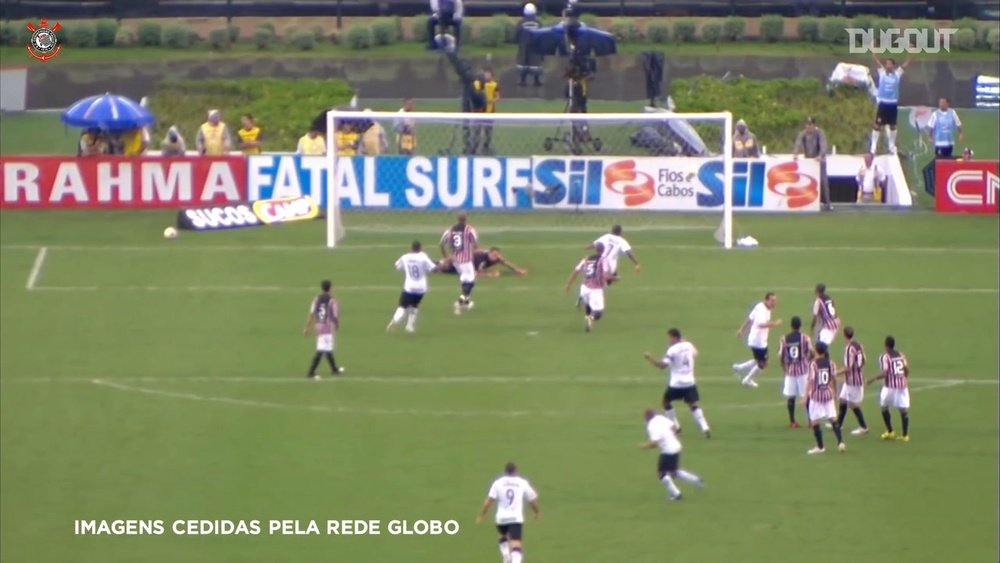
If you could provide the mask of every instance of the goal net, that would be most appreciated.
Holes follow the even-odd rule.
[[[729,112],[688,114],[649,108],[641,112],[604,114],[389,112],[334,110],[327,113],[327,182],[322,204],[326,210],[327,245],[334,248],[348,232],[417,233],[437,229],[460,209],[476,213],[476,226],[514,231],[548,230],[559,231],[605,229],[613,222],[627,223],[630,230],[702,230],[728,248],[733,246],[732,212],[736,195],[738,205],[749,205],[747,192],[748,173],[734,187],[733,122]]]

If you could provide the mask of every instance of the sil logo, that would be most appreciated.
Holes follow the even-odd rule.
[[[56,57],[61,52],[62,46],[59,42],[56,34],[62,27],[59,21],[50,27],[48,21],[44,18],[39,21],[37,27],[34,23],[28,22],[26,27],[32,34],[26,46],[29,55],[36,59],[44,62]]]
[[[603,174],[605,187],[612,192],[623,196],[624,202],[627,207],[636,207],[646,204],[656,196],[656,190],[654,180],[651,176],[643,172],[636,170],[636,164],[634,160],[623,160],[605,167]]]
[[[768,168],[766,175],[766,183],[769,191],[783,198],[789,209],[798,209],[809,206],[819,199],[818,182],[816,178],[799,171],[798,162],[792,161],[779,164]]]

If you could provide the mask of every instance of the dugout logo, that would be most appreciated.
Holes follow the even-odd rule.
[[[26,28],[33,33],[25,47],[31,57],[44,62],[58,56],[62,49],[61,45],[56,34],[62,27],[59,21],[50,27],[48,21],[42,18],[37,25],[31,22],[27,23]]]
[[[789,209],[798,209],[808,207],[817,201],[819,197],[819,183],[817,179],[800,171],[798,163],[793,161],[769,167],[766,174],[767,189],[772,193],[781,197]]]
[[[605,188],[614,193],[622,195],[626,207],[636,207],[641,206],[653,200],[657,192],[653,177],[636,169],[636,162],[632,160],[625,160],[611,164],[604,169],[603,176]]]

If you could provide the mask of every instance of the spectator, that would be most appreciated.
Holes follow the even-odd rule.
[[[733,156],[736,158],[756,158],[760,156],[760,148],[755,135],[747,129],[747,125],[743,119],[740,119],[735,126],[736,131],[733,136]]]
[[[462,19],[464,11],[463,0],[430,0],[431,16],[428,20],[427,26],[429,46],[429,50],[436,50],[440,47],[445,50],[449,50],[445,33],[451,27],[454,43],[450,49],[458,51],[460,40]],[[437,37],[440,32],[442,36],[440,46]]]
[[[369,156],[376,156],[383,153],[388,149],[388,145],[384,129],[378,121],[368,120],[365,123],[366,128],[361,136],[361,141],[360,146],[362,154]],[[364,112],[372,112],[369,108]]]
[[[945,97],[940,97],[938,110],[933,112],[927,124],[929,139],[935,145],[935,158],[952,158],[955,142],[955,132],[958,131],[958,140],[963,140],[962,123],[954,109],[949,108],[949,100]]]
[[[123,132],[120,136],[120,141],[121,149],[120,154],[127,156],[138,156],[142,154],[147,150],[149,143],[149,134],[146,128],[138,128]]]
[[[171,126],[168,131],[165,137],[161,142],[161,152],[163,156],[185,156],[187,148],[185,140],[180,134],[176,126]]]
[[[78,156],[82,157],[102,155],[108,153],[108,147],[104,138],[99,129],[93,128],[84,130],[81,134],[78,146]]]
[[[821,201],[825,210],[832,210],[831,206],[826,166],[826,158],[828,151],[827,141],[824,132],[817,126],[814,117],[807,117],[804,129],[799,133],[795,141],[793,156],[797,159],[801,153],[807,158],[813,158],[818,160],[820,164]]]
[[[523,9],[523,16],[517,25],[516,36],[518,45],[517,62],[520,77],[518,86],[526,86],[528,76],[533,77],[534,87],[540,87],[542,71],[541,67],[542,57],[532,51],[531,46],[532,40],[531,31],[541,28],[537,15],[537,10],[534,4],[528,2]]]
[[[225,123],[221,121],[221,112],[216,109],[208,111],[208,120],[200,126],[196,139],[196,144],[197,150],[200,155],[222,155],[231,150],[232,142],[230,134]]]
[[[253,115],[248,113],[241,117],[241,127],[237,132],[239,139],[239,143],[238,148],[246,155],[261,154],[263,137],[261,129],[256,123]]]
[[[396,145],[399,154],[406,155],[412,155],[416,147],[415,120],[403,117],[398,117],[394,123],[394,130],[396,134]],[[412,98],[405,99],[402,107],[398,112],[402,114],[413,112],[414,103]]]
[[[856,175],[856,180],[858,189],[857,200],[858,203],[883,203],[883,187],[887,177],[874,161],[874,157],[872,153],[866,153],[864,156],[864,163]]]
[[[963,150],[962,157],[958,160],[968,161],[974,159],[974,154],[971,148],[967,147]]]
[[[338,125],[338,129],[335,135],[336,147],[336,151],[339,156],[353,156],[357,154],[358,144],[358,134],[354,129],[354,124],[352,120],[340,120]]]
[[[323,136],[316,128],[311,128],[309,132],[301,137],[298,142],[296,154],[307,156],[324,156],[326,153],[326,144]]]

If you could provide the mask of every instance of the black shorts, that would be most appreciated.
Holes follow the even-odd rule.
[[[938,158],[948,159],[952,158],[954,146],[935,146],[935,156]]]
[[[682,400],[686,403],[691,404],[697,402],[699,399],[699,394],[696,386],[691,386],[689,387],[668,387],[665,392],[663,398],[664,404],[679,400]]]
[[[876,119],[876,125],[881,126],[888,125],[894,127],[897,125],[898,109],[898,104],[884,103],[880,102],[877,106]]]
[[[411,293],[405,291],[400,293],[399,303],[399,307],[408,308],[406,307],[418,308],[425,294]]]
[[[661,475],[674,472],[678,469],[680,453],[672,454],[665,454],[661,453],[659,456],[657,466],[658,473]]]
[[[510,540],[516,540],[520,541],[522,538],[522,532],[523,524],[519,523],[512,523],[510,524],[503,524],[496,527],[501,536]]]
[[[757,348],[751,347],[752,354],[754,359],[758,362],[767,362],[768,358],[768,348]]]

